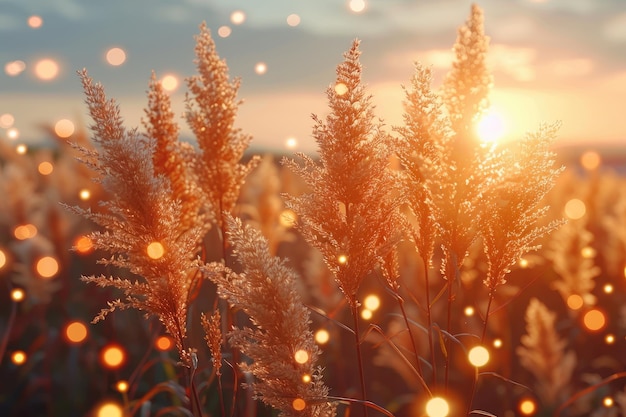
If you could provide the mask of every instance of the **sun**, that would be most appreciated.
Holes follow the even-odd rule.
[[[506,134],[507,130],[505,118],[501,112],[492,107],[485,112],[479,119],[476,124],[476,132],[482,143],[489,144],[494,144],[502,140]]]

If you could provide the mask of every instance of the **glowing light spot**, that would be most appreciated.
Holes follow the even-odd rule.
[[[349,4],[348,6],[351,11],[356,13],[360,13],[364,11],[366,7],[366,4],[364,0],[350,0]]]
[[[297,351],[296,351],[294,355],[294,358],[297,363],[303,364],[307,363],[309,359],[309,355],[307,351],[301,349]]]
[[[481,117],[476,125],[476,132],[483,143],[494,143],[500,140],[504,135],[506,129],[504,119],[500,114],[492,109],[490,109]]]
[[[607,294],[609,294],[613,293],[614,289],[613,285],[611,284],[605,284],[603,288],[603,291]]]
[[[293,409],[297,411],[301,411],[305,409],[306,405],[306,403],[303,399],[299,398],[297,398],[293,400],[292,405]]]
[[[292,148],[292,149],[296,147],[297,146],[297,142],[296,138],[292,137],[290,137],[286,140],[285,144],[288,148]]]
[[[373,294],[372,294],[365,297],[364,302],[364,307],[370,310],[375,311],[379,309],[381,304],[380,299],[377,295]]]
[[[295,212],[290,209],[286,209],[281,212],[279,219],[280,224],[284,227],[291,228],[295,226],[297,220],[297,216]]]
[[[59,66],[57,62],[51,59],[42,59],[35,64],[35,75],[40,79],[44,81],[48,81],[53,79],[58,76],[59,70]]]
[[[466,306],[464,310],[464,314],[469,317],[474,315],[475,311],[473,306]]]
[[[41,17],[36,15],[33,15],[29,17],[27,21],[29,26],[32,28],[36,29],[41,27],[43,23],[43,19]]]
[[[6,265],[7,261],[7,257],[4,251],[0,250],[0,269],[1,269]]]
[[[37,229],[34,225],[30,224],[24,224],[26,225],[21,225],[16,227],[14,230],[14,235],[16,239],[21,240],[25,240],[33,237],[37,235]]]
[[[123,380],[119,380],[116,385],[116,389],[121,393],[123,393],[127,392],[129,388],[129,384],[128,381]]]
[[[348,259],[347,256],[342,254],[338,256],[337,261],[341,264],[346,264]]]
[[[605,336],[605,343],[609,345],[613,344],[615,341],[615,336],[613,334],[609,334]]]
[[[4,69],[6,74],[13,77],[18,75],[24,71],[26,67],[26,65],[24,61],[18,60],[17,60],[6,63]]]
[[[15,128],[12,128],[7,131],[7,137],[12,140],[14,140],[18,138],[19,136],[19,130]]]
[[[476,367],[481,367],[487,364],[490,358],[489,351],[485,347],[481,346],[475,346],[470,350],[468,354],[468,358],[471,364]]]
[[[9,114],[10,113],[7,113],[0,115],[0,128],[4,128],[7,129],[13,126],[15,120],[13,115]]]
[[[27,153],[28,149],[28,148],[25,144],[21,144],[16,147],[16,153],[20,154],[18,155],[23,155]]]
[[[583,307],[584,303],[583,299],[580,295],[576,294],[572,294],[570,295],[569,295],[566,301],[568,307],[572,310],[578,310]]]
[[[39,275],[43,278],[52,278],[58,273],[59,269],[59,265],[57,260],[53,257],[49,256],[46,256],[39,259],[36,264],[36,270]]]
[[[173,342],[171,338],[169,336],[163,335],[156,339],[155,343],[155,347],[159,350],[162,351],[169,351],[173,346]]]
[[[96,417],[123,417],[123,411],[122,407],[118,404],[113,402],[106,402],[108,403],[101,404],[98,408],[96,412]]]
[[[321,345],[328,343],[329,339],[330,339],[330,335],[328,331],[324,329],[319,329],[315,334],[315,341],[319,344],[323,344]]]
[[[18,350],[19,351],[14,351],[11,356],[11,361],[16,365],[21,365],[26,362],[27,357],[26,353],[24,351]]]
[[[582,200],[578,199],[571,199],[566,203],[564,208],[565,216],[573,220],[579,219],[583,217],[586,212],[586,208],[585,204]]]
[[[526,415],[528,416],[533,415],[536,411],[537,407],[535,401],[531,399],[524,399],[519,403],[518,408],[519,410],[522,415]]]
[[[373,316],[373,312],[371,310],[367,309],[363,309],[361,312],[361,317],[365,320],[371,320]]]
[[[163,245],[159,242],[153,242],[149,244],[147,248],[147,252],[148,256],[152,259],[160,259],[165,253],[165,249]]]
[[[595,257],[596,253],[596,251],[594,248],[587,246],[581,249],[581,256],[584,258],[590,259]]]
[[[103,365],[108,368],[113,369],[119,368],[123,364],[125,360],[125,354],[124,350],[120,347],[116,345],[109,345],[102,349],[101,356],[101,360]]]
[[[529,262],[528,260],[524,258],[520,258],[518,262],[519,266],[522,268],[527,268],[529,266]]]
[[[497,338],[498,339],[494,339],[493,344],[494,347],[497,348],[501,348],[503,345],[503,343],[501,339]]]
[[[450,410],[448,402],[444,399],[440,397],[434,397],[429,399],[426,405],[426,413],[428,417],[446,417],[449,413]]]
[[[260,75],[262,75],[266,73],[267,71],[267,66],[264,62],[260,62],[255,65],[255,72]]]
[[[292,27],[298,26],[300,24],[301,20],[299,15],[295,14],[290,14],[287,18],[287,24]]]
[[[126,52],[122,49],[118,47],[114,47],[109,49],[106,53],[105,58],[108,64],[115,66],[119,66],[123,64],[126,60]]]
[[[86,325],[79,321],[73,321],[66,326],[65,331],[65,336],[68,342],[74,344],[78,344],[84,341],[87,337],[88,331]]]
[[[305,383],[310,383],[312,379],[310,374],[304,374],[302,377],[302,381]]]
[[[75,127],[73,122],[67,119],[60,119],[55,125],[54,130],[57,135],[61,138],[67,138],[71,136],[75,131]]]
[[[19,288],[16,288],[11,291],[11,299],[16,302],[20,302],[24,300],[25,296],[25,293],[23,289]]]
[[[592,151],[587,151],[582,154],[580,158],[580,162],[583,168],[589,171],[595,170],[600,166],[601,162],[601,158],[598,152]]]
[[[240,10],[235,10],[237,11],[232,12],[230,18],[231,23],[238,25],[242,24],[246,19],[246,16],[244,12]]]
[[[608,397],[608,396],[604,398],[603,398],[602,402],[605,407],[611,407],[614,405],[614,401],[612,397]]]
[[[74,247],[77,252],[83,255],[87,254],[92,252],[94,248],[92,240],[87,236],[78,236],[74,242]]]
[[[586,312],[583,318],[583,322],[586,328],[591,331],[598,331],[602,329],[606,324],[606,319],[605,314],[601,311],[597,309],[592,309]]]
[[[348,87],[343,83],[339,82],[337,82],[334,88],[335,92],[338,96],[341,96],[347,93],[348,91]]]
[[[161,83],[163,89],[170,92],[174,91],[178,88],[179,84],[179,82],[178,77],[172,74],[167,74],[162,78]]]
[[[225,38],[231,35],[232,31],[230,27],[228,26],[222,26],[218,28],[218,35],[223,38]]]
[[[79,193],[79,198],[84,201],[89,200],[91,196],[91,194],[89,190],[87,189],[82,189]]]
[[[41,162],[38,166],[38,172],[42,175],[47,176],[45,175],[50,175],[53,171],[54,167],[53,167],[52,163],[51,163],[47,161],[43,161],[45,162]]]

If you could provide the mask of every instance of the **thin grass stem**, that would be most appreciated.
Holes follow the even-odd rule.
[[[361,346],[361,342],[359,333],[358,318],[358,308],[356,304],[352,304],[352,314],[354,322],[354,330],[356,347],[361,389],[361,399],[365,402],[367,401],[363,362],[362,357]],[[367,406],[364,404],[363,406],[364,416],[367,417],[368,413]]]

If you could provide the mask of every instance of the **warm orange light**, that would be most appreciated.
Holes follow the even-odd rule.
[[[255,66],[255,72],[260,75],[265,74],[267,71],[267,65],[263,62],[258,62]]]
[[[11,356],[11,361],[16,365],[21,365],[26,362],[27,357],[26,353],[24,351],[18,350],[19,351],[14,351]]]
[[[350,0],[349,3],[349,8],[352,12],[359,13],[363,12],[366,8],[366,4],[364,0]]]
[[[609,334],[605,336],[605,343],[610,345],[614,343],[615,341],[615,336],[613,334]]]
[[[533,415],[536,411],[536,404],[534,400],[530,399],[525,399],[520,402],[518,407],[521,414],[524,415],[528,416]]]
[[[476,367],[481,367],[487,364],[490,358],[489,351],[485,347],[481,346],[476,346],[469,350],[468,359],[471,364]]]
[[[39,275],[43,278],[52,278],[58,273],[59,269],[59,265],[57,260],[53,257],[49,256],[46,256],[39,259],[36,264],[36,270]]]
[[[613,285],[611,284],[605,284],[603,288],[603,291],[607,294],[609,294],[613,293],[614,289]]]
[[[450,409],[449,405],[447,401],[441,397],[431,397],[426,404],[426,415],[429,417],[446,417],[449,413]]]
[[[361,317],[365,320],[371,320],[373,316],[373,312],[371,310],[367,309],[363,309],[361,312]]]
[[[6,265],[7,261],[7,257],[3,250],[0,249],[0,269],[1,269]]]
[[[330,335],[328,331],[324,329],[319,329],[315,334],[315,339],[318,344],[323,344],[321,345],[328,343],[329,339],[330,339]]]
[[[25,70],[26,66],[25,62],[20,60],[14,60],[16,61],[11,61],[5,64],[5,65],[4,69],[6,74],[13,77],[18,75]]]
[[[297,217],[296,213],[292,210],[290,209],[286,209],[281,212],[279,219],[280,224],[284,227],[291,228],[295,226]]]
[[[11,140],[16,140],[19,136],[19,130],[15,128],[12,128],[7,131],[7,137]]]
[[[163,245],[159,242],[154,242],[150,243],[147,248],[147,252],[148,256],[152,259],[160,259],[165,253],[165,249]]]
[[[231,28],[228,26],[220,26],[222,27],[218,28],[218,35],[223,38],[229,37],[232,32]]]
[[[375,311],[379,309],[381,304],[380,298],[376,295],[372,294],[365,297],[363,304],[365,308],[371,310],[371,311]]]
[[[66,326],[65,331],[65,336],[68,342],[74,344],[78,344],[83,342],[87,338],[88,332],[87,327],[82,322],[78,321],[73,321]]]
[[[21,240],[25,240],[34,237],[37,233],[37,229],[34,225],[30,224],[24,224],[26,225],[21,225],[16,227],[14,230],[14,235],[16,239]]]
[[[118,404],[114,402],[107,402],[102,404],[97,408],[96,413],[96,417],[123,417],[123,408]]]
[[[11,299],[16,302],[20,302],[24,300],[25,296],[25,293],[23,289],[19,288],[16,288],[11,291]]]
[[[348,91],[348,87],[343,83],[339,82],[337,82],[334,88],[335,92],[338,96],[341,96],[347,93]]]
[[[502,115],[491,108],[480,118],[476,125],[476,132],[479,138],[483,143],[490,144],[498,142],[504,135],[506,129],[504,119]]]
[[[306,405],[306,401],[300,398],[295,398],[292,403],[292,407],[297,411],[301,411],[305,409]]]
[[[171,338],[169,336],[163,335],[158,338],[155,342],[155,346],[158,350],[162,351],[166,351],[170,350],[173,346],[173,342]]]
[[[524,258],[520,258],[518,264],[521,268],[527,268],[529,266],[529,262],[528,260]]]
[[[285,143],[286,147],[287,147],[291,149],[295,148],[297,146],[297,142],[296,138],[292,137],[289,137],[286,141]]]
[[[466,306],[464,310],[464,314],[469,317],[474,315],[475,311],[473,306]]]
[[[116,389],[121,393],[123,393],[127,392],[129,388],[129,384],[128,381],[123,380],[119,380],[116,385]]]
[[[245,21],[246,17],[245,13],[244,12],[240,10],[235,10],[237,11],[232,12],[230,17],[231,23],[237,25],[241,24]]]
[[[126,52],[122,49],[118,47],[113,47],[108,50],[106,54],[106,62],[113,66],[117,66],[121,65],[125,62],[126,58]]]
[[[569,295],[566,301],[568,307],[573,310],[579,310],[584,305],[584,301],[582,297],[580,295],[576,294],[572,294],[570,295]]]
[[[502,347],[503,343],[501,339],[497,338],[498,339],[494,339],[493,344],[493,345],[495,348],[499,348]]]
[[[58,137],[63,138],[69,138],[74,133],[75,129],[74,123],[67,119],[61,119],[55,124],[54,129]]]
[[[42,161],[38,166],[38,172],[42,175],[47,176],[45,175],[49,175],[53,172],[54,168],[53,164],[47,161]]]
[[[179,81],[177,77],[175,75],[171,74],[166,74],[161,80],[161,84],[164,90],[171,92],[177,89],[179,85]]]
[[[611,407],[614,405],[614,401],[612,397],[608,397],[608,396],[604,398],[603,398],[602,402],[605,407]]]
[[[596,250],[593,247],[587,246],[581,249],[581,256],[584,258],[589,259],[594,258],[596,254]]]
[[[13,126],[15,120],[13,115],[9,113],[5,113],[1,115],[0,116],[0,128],[8,129],[9,128]]]
[[[35,15],[33,15],[29,17],[27,22],[30,27],[36,29],[41,27],[43,23],[43,19],[39,16]]]
[[[113,369],[119,368],[123,364],[125,360],[125,354],[124,350],[120,347],[116,345],[107,345],[101,352],[101,360],[103,365],[108,368]]]
[[[298,26],[299,25],[301,20],[299,15],[295,14],[290,14],[287,18],[287,24],[292,27]]]
[[[583,318],[583,322],[586,328],[591,331],[598,331],[602,329],[606,324],[606,319],[605,314],[601,311],[597,309],[592,309],[586,312]]]
[[[566,203],[564,208],[565,216],[572,220],[576,220],[582,218],[586,213],[586,205],[582,200],[574,198],[570,200]]]
[[[35,64],[35,75],[40,79],[44,81],[48,81],[53,79],[58,76],[59,70],[59,66],[57,62],[51,59],[42,59]]]
[[[16,147],[16,153],[20,154],[18,155],[23,155],[27,153],[28,149],[28,148],[25,144],[21,144]]]
[[[84,201],[85,201],[89,200],[91,196],[91,192],[87,189],[81,189],[79,193],[79,198]]]
[[[302,349],[295,351],[294,357],[295,361],[300,364],[304,364],[308,362],[309,360],[309,356],[308,352]]]
[[[305,383],[310,383],[312,379],[311,375],[309,374],[304,374],[302,377],[302,381]]]
[[[75,250],[79,253],[84,255],[92,252],[94,248],[92,240],[87,236],[80,236],[75,240],[74,244]]]
[[[601,162],[601,158],[597,151],[587,151],[582,154],[580,158],[580,162],[584,169],[591,171],[596,169],[600,166]]]
[[[339,255],[337,259],[340,264],[346,264],[348,259],[346,255],[342,254],[340,255]]]

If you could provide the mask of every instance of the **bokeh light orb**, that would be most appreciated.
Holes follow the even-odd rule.
[[[258,75],[262,75],[266,73],[267,71],[267,65],[263,62],[258,62],[255,66],[255,71]]]
[[[7,132],[7,137],[11,140],[16,140],[19,136],[19,130],[15,128],[10,128]]]
[[[322,345],[328,343],[330,336],[329,332],[325,329],[319,329],[315,334],[315,340],[317,343]]]
[[[102,365],[110,369],[116,369],[120,367],[124,364],[126,357],[125,351],[119,346],[114,344],[111,344],[106,346],[102,349],[100,357]]]
[[[583,297],[577,294],[572,294],[567,297],[566,302],[568,307],[572,310],[578,310],[582,308],[584,304],[584,301]]]
[[[28,18],[27,22],[29,27],[36,29],[41,27],[43,23],[43,19],[39,16],[37,15],[33,15]]]
[[[25,363],[27,359],[27,356],[25,352],[21,350],[16,350],[18,351],[14,351],[11,355],[11,361],[16,365],[21,365]]]
[[[24,155],[28,152],[28,148],[25,144],[21,144],[16,147],[16,153],[20,155]]]
[[[17,226],[14,230],[14,235],[16,239],[20,240],[24,240],[35,237],[38,232],[37,228],[32,224],[26,224]]]
[[[123,64],[126,60],[126,52],[122,48],[114,47],[107,50],[105,57],[107,63],[113,66],[119,66]]]
[[[217,32],[219,37],[225,38],[231,35],[232,31],[232,29],[228,26],[224,25],[224,26],[219,27]]]
[[[450,409],[448,402],[444,399],[440,397],[434,397],[429,399],[426,405],[426,415],[429,417],[445,417],[449,415]]]
[[[586,312],[583,317],[583,323],[586,328],[590,331],[595,332],[601,330],[605,327],[607,320],[605,314],[601,310],[594,308]]]
[[[296,14],[290,14],[287,18],[286,20],[288,25],[292,27],[298,26],[300,24],[301,20],[300,16]]]
[[[581,218],[585,216],[586,212],[586,206],[584,202],[580,199],[574,198],[566,202],[564,209],[565,216],[572,220],[576,220]]]
[[[159,259],[163,257],[165,253],[165,249],[163,245],[159,242],[155,241],[156,242],[152,242],[148,245],[146,250],[148,255],[151,259]]]
[[[371,320],[373,316],[373,311],[366,308],[361,311],[361,317],[365,320]]]
[[[525,416],[530,416],[534,415],[537,410],[537,406],[535,401],[531,399],[527,398],[525,398],[520,401],[518,405],[518,408],[521,414]]]
[[[59,269],[59,263],[54,257],[50,256],[44,256],[37,261],[36,266],[36,271],[41,277],[46,279],[54,277],[58,273]]]
[[[300,364],[304,364],[308,362],[309,360],[309,354],[306,350],[300,349],[295,352],[294,357],[295,361]]]
[[[355,13],[360,13],[364,11],[366,7],[366,4],[364,0],[350,0],[348,6],[351,11]]]
[[[20,60],[15,60],[9,62],[5,64],[4,70],[7,75],[13,77],[17,76],[21,73],[26,69],[26,65],[24,61]]]
[[[15,119],[13,115],[9,113],[5,113],[1,115],[0,116],[0,128],[8,129],[8,128],[12,127],[15,121]]]
[[[5,253],[1,248],[0,250],[0,269],[1,269],[6,265],[7,261],[7,257]]]
[[[177,76],[173,74],[167,74],[165,75],[164,75],[160,82],[164,90],[170,92],[174,91],[178,88],[179,84],[179,80]]]
[[[52,80],[57,77],[60,71],[59,64],[54,60],[49,58],[45,58],[36,62],[34,69],[36,77],[44,81],[48,81]]]
[[[166,335],[165,335],[158,337],[155,342],[155,346],[157,350],[162,351],[168,351],[172,348],[174,344],[172,338]]]
[[[301,411],[305,409],[306,405],[306,403],[304,399],[300,398],[297,398],[293,400],[292,405],[293,409],[297,411]]]
[[[123,410],[122,406],[115,402],[107,402],[98,406],[95,415],[97,417],[123,417]]]
[[[468,359],[471,364],[476,367],[481,367],[487,364],[490,358],[489,351],[485,347],[481,346],[474,346],[468,353]]]
[[[11,299],[15,302],[19,302],[23,301],[25,297],[25,293],[23,289],[19,288],[15,288],[11,290],[11,295],[10,293]]]
[[[234,25],[239,25],[245,22],[246,18],[246,14],[242,11],[240,10],[236,10],[231,13],[230,18],[231,23],[236,24]]]
[[[335,93],[339,96],[341,96],[347,93],[348,92],[348,88],[345,83],[339,82],[334,86]]]
[[[594,151],[587,151],[582,154],[580,158],[580,162],[583,168],[589,171],[596,170],[600,166],[601,162],[601,157],[598,152]]]
[[[39,173],[44,176],[50,175],[53,171],[54,167],[52,163],[48,161],[44,161],[40,163],[39,163],[37,168]]]
[[[94,249],[93,243],[91,239],[87,236],[79,236],[75,239],[74,243],[74,247],[76,251],[80,254],[85,255],[92,252]]]
[[[73,122],[67,119],[62,119],[57,121],[54,127],[55,134],[61,138],[69,138],[75,131],[75,127]]]
[[[292,149],[296,147],[297,145],[297,139],[293,137],[289,137],[286,141],[285,143],[286,147]]]
[[[87,338],[88,332],[86,325],[80,321],[71,321],[65,328],[65,337],[68,342],[74,344],[78,344],[83,342]]]

